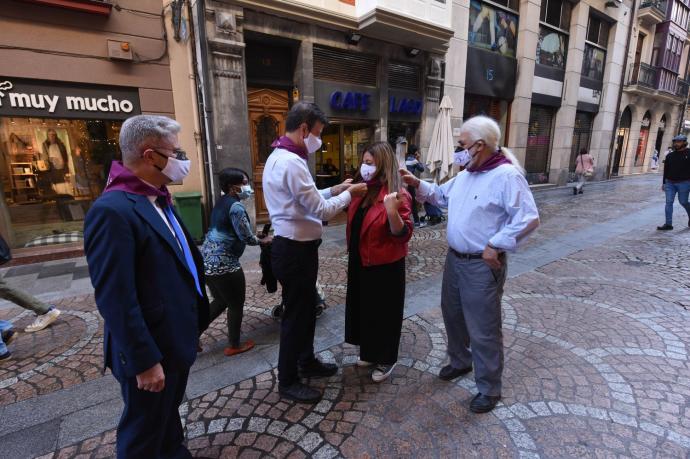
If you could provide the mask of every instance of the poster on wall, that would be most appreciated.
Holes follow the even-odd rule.
[[[489,5],[477,0],[471,0],[470,5],[469,32],[469,41],[470,45],[496,52],[508,57],[516,57],[516,49],[518,25],[518,17],[515,15]]]

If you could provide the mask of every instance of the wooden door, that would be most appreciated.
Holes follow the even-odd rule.
[[[285,132],[285,120],[288,109],[288,92],[284,91],[268,89],[256,89],[248,88],[248,97],[250,134],[253,170],[253,181],[255,189],[256,223],[265,223],[269,221],[269,215],[265,204],[262,185],[262,176],[266,160],[273,149],[270,145]]]

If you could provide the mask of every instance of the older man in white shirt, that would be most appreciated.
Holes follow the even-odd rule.
[[[439,377],[445,380],[451,380],[470,372],[474,365],[475,377],[479,393],[471,400],[470,410],[479,413],[491,411],[500,399],[502,386],[501,381],[504,360],[501,324],[501,299],[506,276],[507,260],[505,253],[515,251],[519,243],[539,225],[539,215],[531,192],[518,162],[509,150],[499,147],[500,130],[496,122],[487,117],[479,116],[467,120],[461,128],[460,143],[465,149],[456,154],[455,162],[467,169],[441,186],[420,181],[405,170],[400,171],[405,183],[418,188],[417,199],[421,202],[427,201],[437,206],[448,208],[448,221],[447,236],[449,248],[444,271],[441,304],[448,340],[448,353],[451,363],[440,370]]]
[[[300,382],[299,378],[324,377],[332,376],[338,371],[334,364],[322,363],[315,357],[313,345],[316,317],[316,285],[318,270],[318,248],[321,242],[322,222],[329,220],[342,211],[350,202],[352,197],[366,193],[366,183],[353,185],[346,183],[324,190],[317,189],[307,164],[308,157],[321,147],[320,134],[329,121],[321,110],[313,103],[299,102],[292,107],[286,118],[286,134],[274,143],[275,149],[268,158],[264,170],[262,183],[266,204],[274,230],[271,254],[273,271],[282,287],[284,310],[282,317],[278,368],[279,392],[282,397],[305,403],[316,403],[321,397],[321,392]]]

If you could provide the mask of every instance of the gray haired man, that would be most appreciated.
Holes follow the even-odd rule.
[[[190,454],[183,444],[184,436],[178,410],[184,395],[189,371],[195,359],[199,333],[208,326],[209,307],[204,285],[203,259],[172,206],[167,184],[184,179],[191,167],[177,136],[181,125],[168,117],[141,115],[126,120],[119,132],[123,161],[112,164],[107,187],[88,213],[85,223],[85,250],[98,309],[104,319],[104,361],[120,384],[125,407],[117,429],[117,455],[118,459],[191,458]]]

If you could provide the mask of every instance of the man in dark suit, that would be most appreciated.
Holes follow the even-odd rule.
[[[123,162],[113,162],[107,187],[88,213],[85,223],[85,250],[98,308],[105,321],[104,361],[120,384],[125,407],[117,431],[117,458],[124,459],[191,458],[190,453],[183,444],[184,436],[178,409],[185,392],[189,370],[195,359],[199,333],[208,326],[208,300],[205,292],[202,259],[189,234],[172,207],[166,183],[183,180],[189,171],[189,163],[177,137],[181,125],[173,120],[162,116],[140,115],[126,120],[121,128],[120,140]]]

